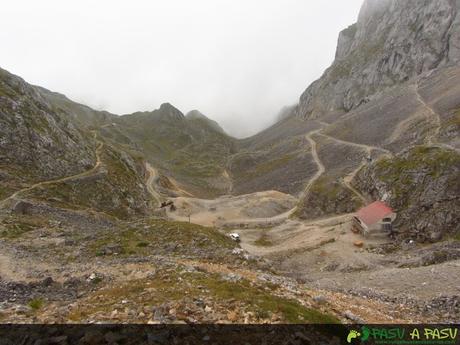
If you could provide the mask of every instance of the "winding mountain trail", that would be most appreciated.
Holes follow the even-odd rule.
[[[309,181],[301,196],[301,199],[306,197],[308,194],[312,186],[320,177],[325,171],[326,170],[319,157],[317,151],[317,145],[316,141],[314,141],[312,137],[314,134],[318,134],[322,129],[319,129],[308,133],[305,138],[307,139],[310,144],[312,156],[318,168],[317,172],[315,174]]]
[[[39,187],[70,181],[74,179],[91,176],[96,173],[102,164],[101,155],[101,151],[104,145],[104,143],[98,140],[96,131],[92,131],[94,135],[94,138],[98,144],[95,152],[96,158],[96,162],[94,166],[90,169],[84,172],[74,175],[69,176],[62,178],[47,181],[43,181],[32,185],[26,188],[17,191],[13,194],[0,202],[0,208],[3,208],[9,201],[17,198],[21,194],[35,189]]]
[[[297,209],[297,205],[295,207],[277,215],[269,217],[236,217],[229,214],[224,215],[225,221],[218,222],[223,228],[239,228],[243,226],[247,228],[277,226],[290,221],[289,219]],[[316,134],[325,136],[337,141],[341,142],[341,140],[319,133],[325,128],[321,128],[307,133],[305,137],[309,143],[312,156],[317,166],[317,171],[314,176],[310,178],[305,188],[299,198],[305,198],[308,194],[313,185],[326,171],[326,169],[318,155],[317,144],[313,137]],[[216,212],[208,212],[208,208],[211,208],[212,201],[208,201],[202,211],[191,214],[191,222],[202,225],[209,226],[215,224],[211,220],[216,217]],[[344,185],[355,194],[366,204],[367,200],[362,194],[351,185],[351,181],[362,166],[360,167],[344,178]],[[370,154],[371,150],[378,150],[384,152],[391,152],[381,148],[360,144],[348,142],[343,143],[359,147]],[[176,214],[168,213],[172,220],[188,221],[188,217],[180,216]],[[328,217],[321,220],[324,222],[333,221],[338,218],[343,219],[344,215]],[[208,213],[213,216],[208,219],[202,216],[203,214],[208,215]],[[230,201],[238,197],[228,199]],[[313,221],[316,224],[318,220]]]
[[[150,164],[150,163],[146,162],[145,165],[147,171],[149,175],[147,179],[146,185],[148,191],[160,206],[162,200],[163,200],[162,196],[155,190],[154,186],[159,177],[158,174],[157,170],[153,168]]]
[[[426,116],[426,121],[434,123],[434,130],[426,139],[428,146],[442,148],[457,151],[455,152],[460,153],[460,149],[447,144],[441,143],[438,140],[439,135],[441,127],[441,118],[438,112],[424,100],[420,93],[418,84],[416,84],[414,88],[414,92],[417,99],[428,112]]]
[[[428,114],[426,118],[428,122],[434,122],[434,132],[430,135],[427,138],[427,143],[430,145],[438,138],[441,126],[441,122],[439,114],[429,105],[427,104],[421,95],[419,91],[419,87],[417,83],[414,87],[414,91],[416,96],[416,98],[423,106],[428,112]]]
[[[342,181],[344,186],[357,196],[362,201],[365,206],[368,202],[367,198],[351,185],[351,183],[356,175],[366,164],[364,163],[352,172],[346,176],[344,177]]]
[[[230,175],[227,169],[226,168],[223,172],[222,176],[227,180],[229,184],[227,192],[227,194],[231,195],[233,191],[234,186],[233,181],[233,180]]]
[[[323,133],[318,132],[318,135],[325,137],[337,142],[345,145],[354,146],[360,148],[364,150],[370,155],[372,150],[374,150],[384,152],[388,155],[392,155],[392,152],[386,149],[380,147],[363,144],[342,140]]]

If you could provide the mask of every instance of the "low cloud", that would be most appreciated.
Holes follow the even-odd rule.
[[[340,1],[270,0],[262,2],[258,0],[205,0],[195,1],[181,0],[159,1],[68,1],[47,0],[36,2],[18,0],[2,4],[2,20],[0,24],[0,38],[3,46],[1,66],[31,82],[65,94],[71,98],[99,109],[103,106],[106,110],[119,114],[156,109],[162,102],[170,102],[184,112],[197,109],[220,123],[230,134],[240,137],[251,135],[271,124],[283,106],[295,103],[302,92],[333,61],[338,32],[356,20],[361,0]]]

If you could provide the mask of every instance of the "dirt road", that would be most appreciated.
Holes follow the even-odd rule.
[[[319,129],[311,132],[306,135],[306,138],[310,144],[312,156],[318,168],[317,172],[315,174],[309,181],[307,185],[302,194],[301,199],[306,197],[308,195],[309,191],[314,183],[316,182],[325,171],[326,170],[324,166],[319,158],[317,151],[317,146],[316,141],[313,140],[312,136],[318,133],[323,129]]]
[[[163,199],[161,195],[156,191],[155,186],[159,177],[158,174],[157,170],[153,168],[150,164],[150,163],[146,162],[145,165],[146,169],[148,173],[148,178],[146,183],[147,189],[148,191],[155,200],[158,206],[159,205],[160,205]]]

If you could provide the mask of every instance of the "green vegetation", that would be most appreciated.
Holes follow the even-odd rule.
[[[442,125],[443,128],[446,128],[451,126],[460,127],[460,109],[458,109],[451,118]]]
[[[3,83],[0,83],[0,97],[6,97],[11,98],[16,97],[16,94],[14,90],[13,90],[7,85]],[[4,77],[2,76],[4,75],[0,74],[1,77]]]
[[[43,226],[45,222],[42,218],[30,216],[23,215],[19,217],[13,216],[4,220],[0,225],[0,238],[9,239],[15,239],[20,237],[27,233]]]
[[[12,194],[13,194],[13,189],[8,188],[7,186],[1,185],[0,186],[0,200],[2,200],[6,198]]]
[[[42,308],[44,304],[44,303],[43,299],[39,298],[35,298],[31,300],[30,300],[28,304],[30,308],[32,308],[34,310],[38,310]]]
[[[411,186],[414,187],[415,183],[413,179],[413,172],[421,172],[435,179],[439,177],[442,173],[455,166],[460,166],[460,155],[453,151],[437,148],[423,146],[419,146],[412,149],[407,156],[403,157],[387,158],[377,161],[376,166],[377,175],[392,188],[392,192],[396,199],[408,199],[404,196],[411,192]]]
[[[443,149],[424,146],[419,146],[412,149],[406,157],[385,158],[377,162],[377,169],[387,171],[383,179],[390,180],[395,180],[406,172],[409,171],[423,169],[428,169],[431,176],[438,177],[441,172],[453,165],[460,163],[460,156],[453,151]]]
[[[235,149],[234,140],[215,128],[212,122],[201,119],[187,120],[178,110],[168,106],[152,112],[133,114],[122,118],[124,138],[129,138],[130,145],[142,152],[155,168],[176,180],[187,189],[202,197],[213,197],[223,194],[224,190],[209,183],[209,179],[214,179],[222,176],[228,157]],[[117,136],[116,129],[109,128],[103,135]],[[157,125],[161,122],[161,126]]]
[[[69,315],[70,319],[77,322],[96,313],[110,313],[113,309],[113,305],[117,303],[122,299],[127,299],[136,305],[158,305],[165,302],[184,301],[190,296],[204,297],[203,292],[221,305],[233,305],[228,301],[236,300],[244,306],[242,309],[253,312],[255,316],[262,319],[269,318],[274,314],[280,315],[286,323],[339,323],[335,317],[301,305],[298,301],[275,296],[265,289],[266,286],[257,286],[244,279],[237,282],[224,281],[219,274],[199,273],[184,273],[180,268],[158,272],[153,280],[143,279],[130,282],[124,285],[106,288],[96,292],[84,306],[76,309]],[[178,318],[186,320],[186,316],[178,313]],[[156,291],[153,293],[144,293],[147,291]]]
[[[144,182],[141,177],[139,164],[127,154],[108,147],[105,144],[101,154],[101,158],[107,173],[80,179],[48,185],[38,188],[30,193],[33,197],[46,200],[61,207],[73,209],[85,208],[89,208],[99,212],[103,212],[118,219],[126,219],[132,216],[133,211],[140,213],[145,212],[147,205],[148,196],[142,186]],[[138,202],[133,205],[133,201]],[[141,201],[145,201],[144,205]]]
[[[318,178],[311,188],[311,193],[319,194],[327,196],[330,199],[335,199],[341,191],[342,189],[341,185],[340,185],[334,181],[330,178],[324,175],[323,175],[319,178]]]
[[[460,243],[460,232],[455,233],[452,237],[452,239],[455,241],[459,241]]]
[[[202,249],[220,249],[225,248],[230,249],[235,247],[235,243],[230,239],[213,228],[209,228],[185,222],[175,222],[153,219],[146,222],[146,225],[139,228],[132,227],[124,229],[117,233],[115,242],[121,249],[119,254],[126,256],[135,255],[148,255],[156,250],[164,248],[174,245],[176,249],[171,249],[169,254],[181,254],[197,248]],[[112,233],[100,237],[99,239],[89,244],[89,255],[102,256],[104,252],[104,247],[114,242],[114,234]]]
[[[241,301],[245,304],[249,305],[249,309],[253,311],[260,317],[265,318],[274,313],[281,313],[287,323],[338,323],[338,320],[332,316],[324,314],[316,310],[304,307],[296,301],[274,296],[251,284],[248,280],[243,280],[236,282],[223,281],[219,279],[214,274],[197,280],[196,282],[207,287],[213,295],[221,299],[235,299]]]
[[[305,199],[301,200],[293,216],[302,218],[309,217],[315,217],[327,214],[340,214],[350,212],[357,209],[362,206],[362,201],[352,192],[336,180],[336,178],[326,175],[322,175],[311,187],[309,195]]]
[[[292,160],[296,158],[296,154],[287,154],[281,157],[255,165],[255,169],[249,169],[241,173],[241,177],[246,178],[250,178],[248,179],[259,177],[276,170],[284,167]]]

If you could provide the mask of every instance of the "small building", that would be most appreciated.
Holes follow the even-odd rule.
[[[382,201],[376,201],[360,209],[354,216],[352,222],[352,232],[359,233],[365,236],[371,233],[377,233],[384,232],[391,234],[393,230],[392,225],[396,218],[396,214],[387,204]]]

